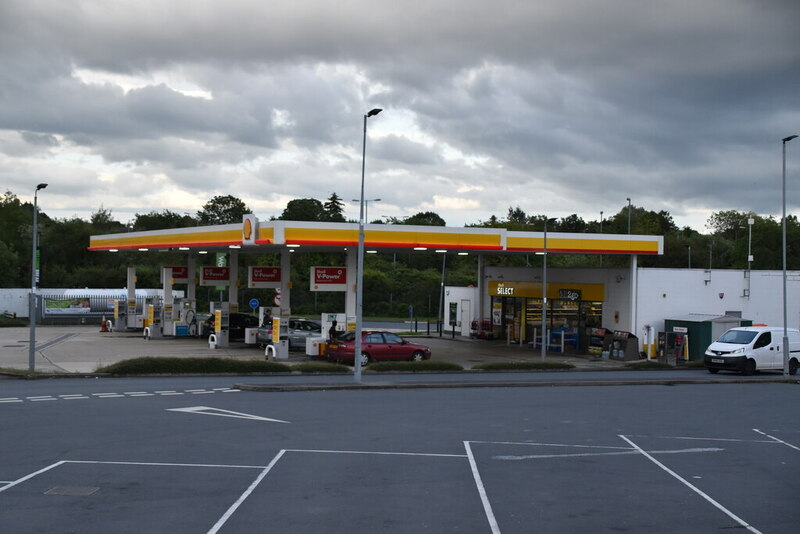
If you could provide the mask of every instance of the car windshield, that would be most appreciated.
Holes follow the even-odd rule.
[[[355,333],[351,331],[345,333],[340,336],[337,337],[338,340],[346,342],[350,341],[354,341],[355,337]]]
[[[729,330],[722,335],[718,340],[720,343],[741,344],[745,345],[750,343],[756,336],[759,333],[755,331],[735,330]]]

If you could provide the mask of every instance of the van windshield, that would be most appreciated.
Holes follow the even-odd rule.
[[[741,344],[745,345],[750,343],[756,336],[758,332],[753,331],[733,330],[729,330],[722,335],[718,340],[719,342],[735,344]]]

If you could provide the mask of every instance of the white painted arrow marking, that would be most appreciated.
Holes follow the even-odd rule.
[[[274,422],[281,423],[290,423],[287,421],[269,418],[248,414],[232,411],[204,406],[196,406],[194,407],[179,408],[171,409],[167,409],[167,411],[183,412],[204,415],[238,418],[253,420]]]

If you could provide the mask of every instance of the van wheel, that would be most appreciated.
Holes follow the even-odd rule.
[[[798,366],[798,360],[794,358],[790,360],[789,365],[789,374],[791,375],[795,375],[797,374]]]
[[[742,374],[747,376],[754,375],[756,371],[756,364],[755,360],[751,359],[747,359],[742,370]]]
[[[708,372],[712,374],[717,374],[719,371],[719,369],[715,368],[708,368]]]

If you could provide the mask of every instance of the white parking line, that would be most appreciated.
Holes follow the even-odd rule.
[[[762,533],[737,516],[732,512],[723,506],[711,497],[660,462],[629,439],[623,435],[618,436],[627,442],[640,453],[663,470],[672,476],[713,505],[732,519],[751,532],[755,534],[760,534]]]
[[[512,456],[494,456],[493,459],[502,460],[509,460],[513,461],[517,460],[536,459],[559,458],[602,456],[633,455],[639,454],[638,450],[632,449],[622,451],[605,452],[589,453],[547,454],[532,455]],[[651,454],[676,454],[689,453],[712,452],[720,452],[726,450],[721,448],[692,448],[690,449],[647,451]]]
[[[50,470],[61,465],[66,462],[62,461],[59,461],[31,474],[16,480],[1,488],[0,489],[0,493],[10,488],[20,484],[40,474]]]
[[[436,457],[467,458],[467,456],[463,454],[426,453],[394,452],[366,451],[340,450],[298,449],[285,449],[286,452],[314,453],[335,454],[373,455],[400,456]]]
[[[3,398],[5,399],[0,399],[0,403],[19,403],[23,402],[23,400],[18,398]]]
[[[486,516],[493,534],[500,534],[500,530],[487,495],[474,458],[469,441],[463,441],[472,472]]]
[[[800,449],[796,446],[770,435],[763,432],[758,429],[754,429],[752,430],[767,437],[774,441],[774,442],[782,444],[794,449],[800,451]]]
[[[239,498],[225,513],[208,532],[208,534],[213,534],[217,533],[238,508],[255,489],[284,454],[286,450],[280,450],[270,463],[251,484]]]

